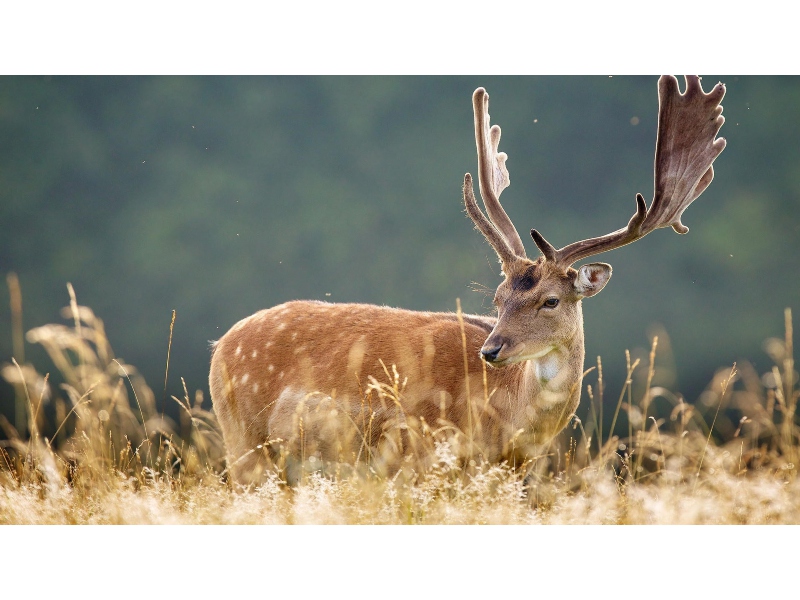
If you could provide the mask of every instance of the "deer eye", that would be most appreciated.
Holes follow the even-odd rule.
[[[554,308],[558,305],[559,301],[557,298],[547,298],[544,303],[543,306],[547,308]]]

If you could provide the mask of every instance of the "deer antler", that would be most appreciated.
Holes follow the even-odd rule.
[[[480,87],[473,94],[473,104],[476,144],[478,156],[479,189],[488,215],[488,220],[480,210],[473,196],[471,174],[465,175],[464,198],[468,213],[479,229],[495,249],[503,262],[514,257],[525,257],[525,250],[518,232],[499,202],[499,196],[510,183],[508,172],[504,162],[508,159],[506,153],[497,151],[501,135],[500,127],[496,125],[490,127],[490,119],[488,111],[489,97],[484,88]]]
[[[655,181],[653,202],[648,210],[641,194],[636,195],[637,209],[626,227],[604,236],[576,242],[557,250],[535,230],[531,230],[531,236],[547,260],[554,262],[564,269],[581,259],[617,248],[637,240],[658,228],[670,226],[678,233],[688,233],[688,228],[681,223],[681,214],[710,184],[714,176],[712,164],[727,144],[724,138],[715,138],[724,122],[721,103],[725,93],[725,86],[720,82],[708,93],[703,92],[698,76],[686,76],[686,92],[680,93],[677,78],[663,75],[658,81],[659,99],[658,133],[654,167]]]

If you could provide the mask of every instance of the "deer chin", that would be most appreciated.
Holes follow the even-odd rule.
[[[497,367],[502,367],[518,363],[541,358],[549,354],[556,349],[556,345],[549,345],[543,349],[532,353],[528,352],[523,348],[517,353],[493,362],[488,364]]]

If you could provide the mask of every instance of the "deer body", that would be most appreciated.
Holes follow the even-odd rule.
[[[364,443],[376,448],[382,434],[403,419],[417,430],[424,422],[434,430],[446,424],[466,436],[471,426],[474,445],[484,459],[495,462],[504,459],[521,461],[561,430],[578,407],[584,350],[582,326],[575,329],[573,337],[541,356],[500,369],[485,366],[479,351],[496,324],[496,319],[480,316],[419,312],[369,305],[294,301],[262,311],[237,323],[215,346],[211,364],[210,389],[229,454],[238,459],[260,445],[277,462],[282,452],[296,453],[300,444],[300,418],[304,421],[303,441],[321,461],[354,462]],[[263,459],[261,452],[253,452],[233,468],[238,478],[247,480]],[[397,403],[376,392],[374,383],[392,386],[395,368],[403,385]],[[340,436],[349,423],[370,434],[365,443],[361,436]],[[472,408],[472,424],[466,411]]]
[[[487,214],[476,205],[470,173],[465,176],[463,194],[467,214],[497,253],[504,278],[494,295],[497,317],[411,311],[371,305],[294,301],[261,311],[235,324],[214,346],[210,372],[210,389],[235,478],[246,481],[257,479],[268,462],[284,467],[290,481],[297,478],[296,466],[365,462],[381,467],[412,454],[423,457],[435,441],[446,438],[460,449],[461,456],[521,464],[565,427],[579,405],[584,355],[582,300],[601,291],[611,276],[611,266],[592,262],[575,269],[571,265],[581,259],[631,243],[655,229],[670,226],[681,234],[689,230],[679,221],[684,210],[712,182],[712,162],[725,147],[724,139],[714,139],[723,122],[720,103],[726,89],[720,83],[706,95],[696,77],[687,77],[687,91],[681,95],[674,77],[659,79],[659,127],[656,147],[654,199],[648,209],[641,194],[636,196],[637,209],[625,229],[556,249],[535,230],[530,233],[542,255],[534,260],[527,258],[520,236],[499,203],[499,195],[509,184],[505,153],[498,152],[500,128],[489,125],[488,94],[480,87],[473,95],[480,192]]]

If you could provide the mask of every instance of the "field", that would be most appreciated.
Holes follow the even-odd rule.
[[[28,342],[43,345],[63,382],[57,390],[34,365],[13,363],[2,367],[2,376],[15,386],[29,433],[23,436],[4,415],[0,420],[7,439],[0,448],[0,524],[791,524],[800,523],[800,486],[796,466],[800,457],[796,411],[800,391],[794,366],[791,312],[786,309],[784,339],[771,338],[764,345],[776,364],[769,373],[758,374],[747,364],[727,366],[714,374],[701,400],[694,405],[653,383],[658,346],[655,338],[646,364],[629,360],[625,386],[614,393],[604,387],[600,360],[588,375],[579,415],[544,453],[521,467],[460,461],[445,441],[430,445],[434,459],[426,466],[407,460],[392,476],[380,476],[366,462],[361,469],[330,478],[310,468],[298,486],[288,486],[276,471],[259,487],[243,488],[228,478],[220,432],[208,399],[199,391],[172,398],[179,415],[176,421],[156,409],[155,394],[133,367],[115,359],[100,319],[87,307],[79,306],[70,286],[71,305],[63,310],[69,325],[51,324],[27,332]]]

